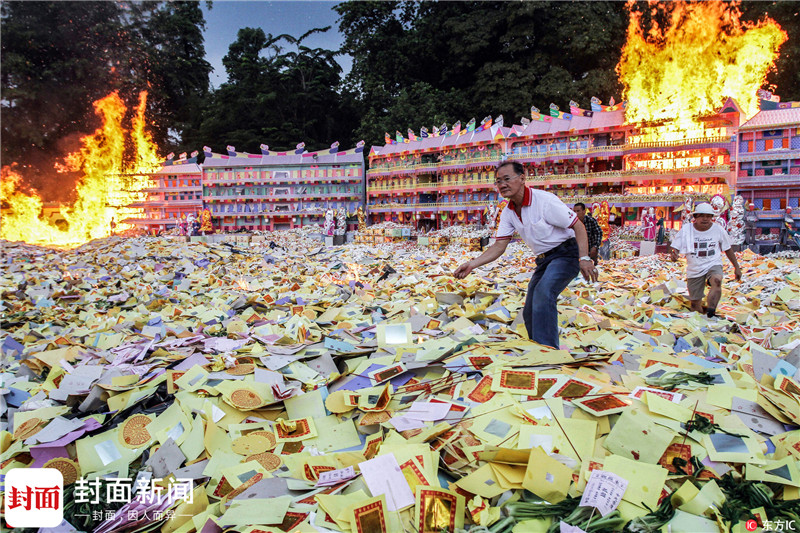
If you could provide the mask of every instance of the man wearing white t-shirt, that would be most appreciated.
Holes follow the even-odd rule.
[[[459,266],[454,272],[456,279],[463,279],[475,268],[494,261],[504,253],[515,230],[536,255],[536,268],[530,281],[523,311],[523,317],[530,339],[541,344],[559,348],[557,297],[580,271],[587,280],[597,281],[597,271],[589,254],[588,241],[586,229],[575,213],[556,196],[548,192],[526,187],[524,167],[518,162],[506,161],[497,166],[495,183],[500,194],[510,202],[501,214],[495,241],[482,255]]]
[[[727,233],[722,227],[714,223],[713,219],[716,215],[712,206],[708,203],[700,203],[693,211],[694,219],[691,224],[685,224],[678,233],[670,249],[672,261],[677,261],[681,252],[687,255],[687,284],[692,311],[704,312],[702,304],[706,284],[710,287],[707,298],[706,314],[710,318],[714,317],[721,295],[721,288],[723,276],[721,253],[725,253],[734,267],[736,281],[741,279],[741,271]]]

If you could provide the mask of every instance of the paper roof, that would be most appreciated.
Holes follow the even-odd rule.
[[[372,149],[376,155],[383,156],[415,152],[447,147],[462,146],[466,146],[477,143],[489,143],[493,141],[497,138],[498,132],[504,139],[510,132],[512,128],[502,127],[495,125],[485,130],[469,132],[461,134],[453,135],[430,137],[417,140],[406,143],[399,143],[381,146],[373,146]]]
[[[780,109],[760,111],[738,129],[742,131],[779,128],[796,125],[800,125],[800,108],[790,108],[786,109]]]
[[[176,164],[165,166],[152,174],[200,174],[202,170],[199,164],[193,163],[187,163],[185,164]]]
[[[298,165],[323,164],[346,163],[363,163],[363,153],[356,153],[340,152],[336,154],[330,154],[324,151],[305,154],[267,155],[268,156],[253,154],[239,153],[234,157],[213,153],[211,157],[206,157],[203,168],[216,167],[236,167]],[[316,160],[312,155],[317,154]]]

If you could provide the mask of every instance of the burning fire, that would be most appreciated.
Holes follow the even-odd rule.
[[[705,128],[695,119],[718,110],[728,97],[734,97],[748,119],[758,111],[756,91],[761,87],[778,53],[778,49],[788,37],[774,21],[767,19],[753,25],[740,21],[741,14],[736,3],[714,1],[690,3],[680,2],[650,2],[651,15],[666,16],[668,23],[662,28],[655,23],[647,33],[643,26],[642,13],[633,11],[634,2],[628,0],[631,13],[627,39],[617,71],[624,86],[624,97],[627,101],[626,121],[630,123],[668,121],[669,125],[656,128],[642,128],[641,134],[633,142],[658,142],[730,135],[724,128],[715,127]]]
[[[348,269],[344,276],[340,277],[324,274],[320,277],[320,281],[323,286],[326,286],[332,284],[349,284],[351,281],[357,283],[361,282],[360,271],[361,266],[355,263],[345,263]]]
[[[42,218],[42,199],[34,192],[28,193],[20,189],[21,176],[10,167],[3,167],[0,201],[9,206],[4,213],[0,235],[3,239],[16,240],[40,244],[75,245],[110,235],[112,219],[117,224],[116,231],[128,229],[129,225],[121,223],[124,219],[141,214],[141,210],[125,207],[132,203],[146,199],[145,188],[149,186],[147,173],[156,171],[160,166],[157,150],[145,128],[146,92],[142,92],[132,120],[132,128],[128,132],[122,125],[127,109],[118,94],[115,92],[94,103],[96,114],[102,118],[103,124],[92,134],[81,138],[82,148],[67,156],[64,165],[55,164],[57,170],[81,171],[83,175],[77,186],[77,199],[72,206],[62,206],[62,214],[70,226],[64,230]],[[135,151],[134,163],[126,168],[123,162],[127,134],[131,136]]]
[[[357,283],[360,282],[360,265],[353,263],[346,263],[348,270],[345,280],[347,282],[353,281]]]
[[[250,291],[251,289],[248,281],[242,276],[240,276],[235,282],[235,287],[241,290],[246,291]]]

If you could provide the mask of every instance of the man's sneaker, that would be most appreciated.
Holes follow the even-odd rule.
[[[715,318],[716,316],[716,309],[714,308],[709,308],[706,313],[707,317],[710,318]]]

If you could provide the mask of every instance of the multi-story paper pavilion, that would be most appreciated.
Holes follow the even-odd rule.
[[[368,212],[372,223],[387,220],[407,223],[423,220],[435,221],[438,227],[459,223],[480,223],[486,205],[499,200],[494,184],[494,169],[501,159],[517,161],[525,166],[529,182],[535,187],[551,190],[570,205],[581,201],[588,206],[605,201],[619,219],[639,220],[644,209],[652,208],[665,218],[666,227],[678,227],[687,197],[695,202],[739,192],[750,198],[760,199],[759,206],[771,210],[798,205],[800,160],[791,158],[789,149],[800,142],[797,121],[800,109],[787,109],[768,127],[781,130],[778,148],[787,152],[767,151],[756,141],[753,155],[742,150],[747,138],[765,136],[754,132],[765,110],[741,127],[743,116],[737,103],[730,98],[715,114],[700,118],[690,134],[672,134],[670,124],[625,124],[624,105],[604,106],[593,103],[593,111],[571,107],[571,114],[554,109],[548,116],[533,109],[531,121],[508,127],[488,117],[479,127],[455,128],[443,134],[438,130],[432,135],[387,136],[385,145],[371,147],[367,177]],[[766,154],[782,160],[781,171],[762,179],[757,186],[743,174],[748,166],[762,166]],[[741,187],[736,181],[740,176],[744,178]]]

